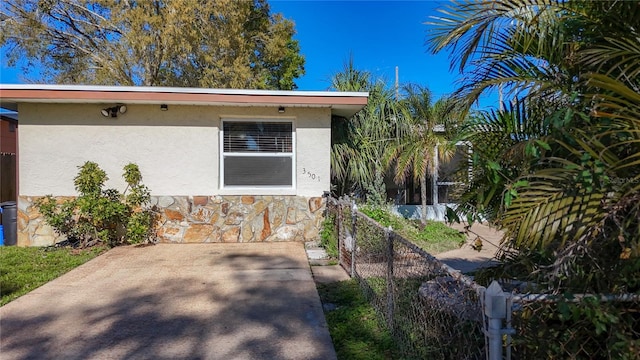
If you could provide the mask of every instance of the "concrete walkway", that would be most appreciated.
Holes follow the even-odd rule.
[[[464,273],[468,273],[476,270],[480,268],[487,267],[496,263],[495,258],[503,233],[492,228],[484,224],[474,223],[467,233],[467,242],[460,248],[435,255],[435,257],[451,267]],[[482,246],[480,252],[471,246],[478,239],[482,241]],[[464,232],[464,224],[452,224],[451,227]]]
[[[317,284],[329,284],[337,282],[346,281],[351,279],[350,275],[339,265],[312,265],[311,269],[313,274],[314,280]]]
[[[335,354],[303,245],[299,243],[244,243],[240,244],[163,244],[141,248],[129,247],[116,248],[59,278],[0,308],[0,359],[11,359],[336,359]]]

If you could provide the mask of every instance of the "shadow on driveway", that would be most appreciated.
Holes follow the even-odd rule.
[[[34,291],[0,308],[0,349],[3,359],[331,359],[336,358],[302,243],[248,243],[244,244],[164,244],[143,248],[116,248]]]

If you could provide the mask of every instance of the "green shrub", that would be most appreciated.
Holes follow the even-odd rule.
[[[327,253],[331,258],[336,259],[339,257],[337,228],[336,230],[335,220],[336,216],[333,214],[328,214],[324,220],[321,226],[320,235],[321,241],[320,245],[325,249]]]
[[[587,297],[577,302],[570,302],[562,298],[557,302],[528,302],[523,304],[522,310],[514,315],[513,324],[519,334],[514,339],[514,353],[518,358],[535,359],[610,359],[633,360],[640,359],[640,340],[637,335],[640,324],[639,304],[631,302],[602,302],[596,297]]]
[[[142,176],[137,165],[131,163],[125,166],[123,177],[128,185],[123,194],[114,189],[103,189],[105,183],[108,179],[106,172],[99,167],[96,163],[87,161],[79,169],[78,175],[74,179],[75,188],[80,195],[73,199],[59,202],[49,194],[35,202],[40,212],[48,223],[59,233],[66,236],[70,242],[81,247],[86,247],[102,243],[111,246],[123,244],[134,244],[152,240],[154,232],[155,211],[147,206],[150,199],[150,190],[141,183]]]
[[[360,211],[386,228],[391,226],[393,230],[398,231],[405,229],[409,225],[407,221],[403,218],[392,213],[383,206],[377,206],[365,205],[360,208]]]

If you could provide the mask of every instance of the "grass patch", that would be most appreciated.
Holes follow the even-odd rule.
[[[0,306],[5,304],[37,288],[106,251],[106,247],[96,247],[88,249],[56,248],[19,247],[11,246],[9,247],[0,247]]]
[[[458,230],[452,228],[441,222],[431,221],[421,230],[418,230],[417,235],[413,238],[409,239],[425,250],[433,254],[439,253],[459,248],[466,240],[466,236]]]
[[[466,240],[466,236],[462,233],[448,226],[444,223],[435,221],[428,221],[424,228],[419,221],[408,220],[400,216],[393,214],[386,209],[380,207],[362,206],[360,210],[365,214],[385,227],[391,226],[393,230],[408,240],[411,241],[426,251],[432,254],[436,254],[451,250],[458,249]]]
[[[330,311],[324,311],[332,339],[339,360],[357,360],[394,359],[399,357],[390,334],[380,323],[375,311],[365,298],[355,279],[346,281],[328,284],[318,284],[318,290],[323,304],[331,304],[337,308]]]

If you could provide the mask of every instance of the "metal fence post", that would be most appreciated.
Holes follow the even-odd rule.
[[[343,236],[345,236],[343,231],[342,224],[342,219],[343,215],[342,206],[340,202],[336,200],[336,218],[335,225],[337,229],[336,234],[337,232],[338,252],[338,257],[339,257],[338,261],[340,265],[344,268],[345,264],[343,259],[344,245]]]
[[[489,339],[488,344],[488,360],[503,360],[502,333],[502,322],[506,317],[506,313],[507,309],[506,304],[507,303],[505,294],[498,282],[494,280],[486,290],[484,294],[484,314],[488,319],[488,324],[487,335]]]
[[[352,206],[352,238],[351,261],[351,277],[354,278],[356,274],[356,257],[357,243],[356,239],[357,227],[357,206],[354,200]]]
[[[387,323],[389,331],[393,334],[394,324],[394,256],[394,248],[392,230],[391,226],[385,231],[388,252],[386,281],[387,283]]]

